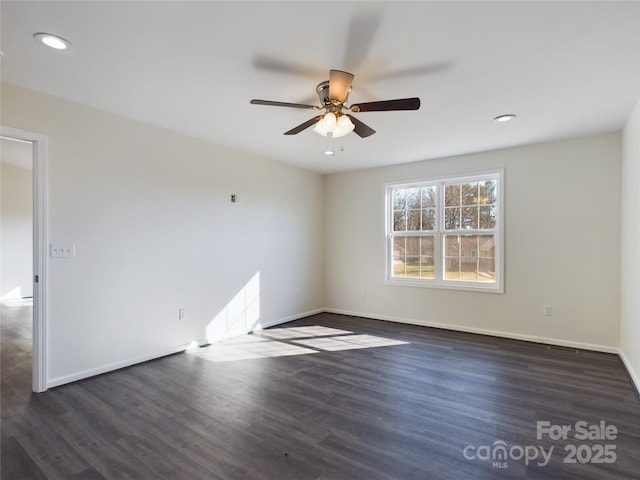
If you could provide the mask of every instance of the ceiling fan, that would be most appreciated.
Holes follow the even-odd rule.
[[[342,137],[353,131],[363,139],[377,132],[370,127],[351,115],[351,113],[381,111],[418,110],[420,106],[420,99],[416,97],[391,100],[367,102],[347,106],[346,101],[350,92],[354,75],[340,70],[330,70],[329,80],[321,82],[316,88],[322,106],[255,99],[250,100],[250,104],[259,105],[276,106],[309,109],[314,110],[324,110],[324,113],[309,120],[284,133],[284,135],[294,135],[299,133],[315,124],[314,131],[322,136],[336,138]]]

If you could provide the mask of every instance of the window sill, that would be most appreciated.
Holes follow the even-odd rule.
[[[477,292],[504,294],[504,287],[499,284],[493,284],[489,283],[485,284],[479,283],[470,284],[470,282],[442,281],[434,280],[426,280],[399,278],[391,277],[393,278],[386,278],[383,283],[388,286],[411,287],[438,289]]]

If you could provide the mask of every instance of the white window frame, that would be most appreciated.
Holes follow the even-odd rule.
[[[389,285],[472,291],[481,292],[504,293],[504,252],[504,169],[494,169],[479,172],[424,178],[407,181],[384,182],[383,187],[384,217],[384,284]],[[444,230],[444,184],[472,182],[496,179],[496,227],[490,231],[496,235],[495,256],[496,283],[449,280],[445,280],[443,262],[444,236],[454,232]],[[398,277],[392,276],[393,242],[393,201],[391,193],[392,189],[435,185],[437,201],[436,210],[436,227],[434,231],[427,234],[435,236],[434,256],[435,270],[435,279],[429,279]],[[469,234],[482,234],[488,232],[484,230],[468,230]],[[454,233],[461,233],[458,229]]]

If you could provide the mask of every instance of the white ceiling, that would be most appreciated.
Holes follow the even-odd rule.
[[[347,2],[147,1],[141,2],[55,1],[1,1],[1,80],[126,116],[210,141],[321,172],[333,172],[436,158],[621,129],[640,95],[640,2],[589,2],[569,1],[547,2],[434,2]],[[293,137],[281,134],[317,114],[309,110],[249,105],[252,98],[305,103],[316,102],[315,85],[328,78],[328,69],[342,69],[356,74],[349,103],[419,96],[423,103],[419,111],[359,113],[355,115],[378,132],[365,140],[353,134],[338,140],[324,139],[309,129]],[[75,45],[70,52],[54,52],[36,43],[31,35],[43,31],[63,36]],[[517,113],[518,119],[502,124],[491,121],[496,115]],[[332,157],[321,155],[332,143],[345,149]]]

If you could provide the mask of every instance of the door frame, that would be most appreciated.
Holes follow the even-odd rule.
[[[33,317],[32,340],[32,391],[37,392],[45,392],[48,387],[48,293],[48,159],[48,137],[41,134],[4,126],[0,126],[0,136],[32,143],[33,159],[32,179],[33,183],[33,225],[32,229],[33,239]]]

